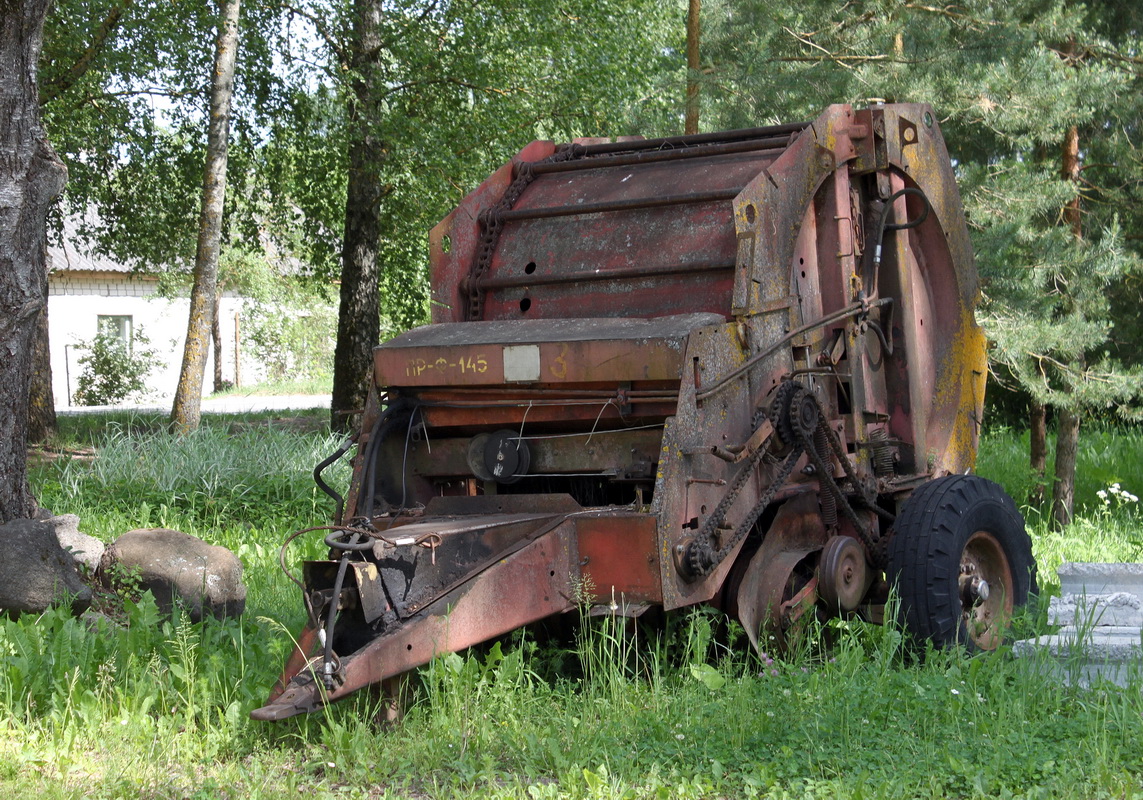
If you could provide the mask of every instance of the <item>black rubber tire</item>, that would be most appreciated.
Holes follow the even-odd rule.
[[[999,485],[975,475],[951,475],[926,483],[907,499],[895,523],[895,533],[889,544],[887,578],[899,595],[902,622],[917,639],[928,639],[940,648],[959,643],[971,650],[989,650],[1001,645],[1006,616],[1026,602],[1037,591],[1035,565],[1023,518],[1012,500]],[[961,584],[962,563],[970,576],[979,573],[988,579],[989,600],[966,601]]]

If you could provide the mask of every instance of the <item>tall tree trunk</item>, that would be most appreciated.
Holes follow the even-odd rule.
[[[238,21],[240,0],[220,0],[220,17],[212,81],[207,151],[199,228],[187,333],[181,370],[170,419],[171,429],[182,434],[198,429],[201,417],[201,402],[206,360],[216,295],[223,207],[225,194],[231,104],[238,39]]]
[[[1074,502],[1075,471],[1080,425],[1080,415],[1065,407],[1060,409],[1057,418],[1057,432],[1055,474],[1056,478],[1053,490],[1052,516],[1054,528],[1062,528],[1070,524],[1073,516]]]
[[[387,153],[377,128],[377,99],[381,87],[381,30],[382,0],[354,0],[354,23],[350,54],[350,70],[356,75],[349,110],[349,168],[343,245],[338,330],[335,350],[331,415],[331,429],[342,432],[351,425],[345,412],[363,409],[368,392],[372,353],[380,334],[378,249],[380,236],[380,204],[386,192],[380,172]]]
[[[1061,529],[1070,523],[1073,515],[1076,459],[1080,421],[1078,410],[1068,404],[1060,406],[1057,417],[1057,438],[1052,510],[1053,525]],[[1061,157],[1061,178],[1076,184],[1075,196],[1064,206],[1064,219],[1077,239],[1082,237],[1081,196],[1078,187],[1080,175],[1080,152],[1078,130],[1077,126],[1070,126],[1065,134]],[[1084,364],[1082,357],[1077,367],[1082,371]],[[1065,402],[1072,401],[1069,396]]]
[[[46,301],[37,323],[32,356],[32,369],[29,386],[28,441],[34,443],[44,442],[57,431],[57,420],[54,408],[54,399],[50,358],[48,313]]]
[[[35,503],[27,483],[26,464],[28,400],[33,345],[38,318],[45,308],[47,286],[46,257],[46,219],[48,207],[66,183],[67,171],[48,142],[40,120],[37,75],[43,25],[51,0],[6,0],[0,4],[0,354],[0,491],[0,523],[31,516]]]
[[[699,51],[701,31],[701,0],[689,0],[687,22],[686,54],[687,58],[687,78],[684,134],[698,134],[699,127],[700,51]]]
[[[1037,507],[1042,505],[1046,499],[1046,487],[1047,442],[1046,405],[1032,399],[1030,403],[1029,417],[1030,427],[1030,465],[1036,482],[1031,491],[1028,500],[1030,504]]]
[[[219,392],[223,390],[223,346],[219,316],[220,312],[221,288],[215,294],[213,306],[211,326],[211,337],[213,345],[213,392]]]
[[[1067,129],[1062,148],[1062,162],[1061,177],[1066,180],[1077,184],[1077,188],[1075,195],[1064,207],[1064,219],[1077,239],[1082,237],[1081,198],[1078,188],[1078,184],[1081,172],[1079,150],[1079,139],[1077,126],[1072,126]]]

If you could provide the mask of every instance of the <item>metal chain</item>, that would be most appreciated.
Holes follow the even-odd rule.
[[[797,399],[807,399],[815,405],[817,413],[817,423],[811,431],[795,423],[794,428],[801,440],[802,447],[807,453],[819,477],[819,483],[836,497],[840,508],[850,522],[870,556],[875,567],[884,568],[884,548],[880,546],[880,538],[869,531],[857,515],[849,499],[833,477],[832,467],[813,445],[812,438],[815,431],[824,431],[825,436],[855,491],[860,495],[863,505],[874,507],[872,501],[865,497],[864,488],[854,473],[853,466],[842,448],[835,431],[830,428],[816,397],[808,392]]]
[[[477,219],[480,233],[476,256],[467,283],[468,300],[467,321],[473,321],[482,319],[484,293],[479,284],[490,268],[499,238],[504,226],[503,214],[511,209],[535,177],[533,169],[536,164],[558,163],[582,158],[586,152],[582,145],[572,143],[560,145],[551,156],[536,162],[521,162],[516,165],[514,179],[498,202],[480,213]]]
[[[689,576],[695,578],[708,576],[745,538],[790,474],[803,452],[807,454],[819,477],[819,484],[839,500],[839,505],[861,540],[876,567],[884,568],[886,560],[884,542],[867,528],[858,516],[846,494],[834,478],[832,467],[814,445],[813,437],[816,432],[824,436],[862,504],[882,515],[892,518],[891,514],[877,507],[874,500],[868,497],[835,432],[830,428],[816,396],[795,385],[794,389],[780,393],[771,409],[778,418],[771,420],[775,428],[793,432],[792,448],[781,468],[770,482],[766,490],[735,530],[733,535],[721,548],[715,549],[716,533],[745,484],[768,451],[761,445],[734,477],[726,493],[686,549],[684,563]],[[805,400],[813,403],[817,423],[808,428],[800,422],[799,405]]]
[[[789,476],[801,454],[801,448],[795,445],[780,469],[744,520],[736,528],[732,537],[719,549],[715,551],[716,531],[737,498],[746,481],[752,474],[766,452],[763,442],[735,477],[723,498],[687,548],[686,555],[686,564],[689,574],[694,577],[703,577],[710,574],[748,534],[757,520]]]

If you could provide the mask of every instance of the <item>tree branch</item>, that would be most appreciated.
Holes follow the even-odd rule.
[[[344,46],[336,36],[332,33],[321,19],[311,12],[286,2],[283,6],[289,13],[305,19],[313,25],[319,36],[334,55],[337,60],[343,64],[348,64],[349,60],[348,54]]]
[[[974,25],[984,27],[1000,25],[1001,23],[994,21],[983,20],[955,10],[956,6],[951,6],[940,7],[925,5],[917,3],[907,3],[903,6],[907,9],[921,11],[946,17],[953,20],[968,22]]]
[[[394,36],[391,40],[382,42],[381,47],[391,51],[397,43],[401,41],[407,33],[415,27],[421,25],[428,17],[432,12],[436,10],[439,4],[439,0],[432,0],[416,18],[408,21]]]
[[[41,85],[40,92],[40,105],[45,105],[69,89],[88,72],[94,59],[100,54],[118,26],[122,15],[135,0],[121,0],[113,6],[94,33],[92,41],[76,62],[63,74]]]

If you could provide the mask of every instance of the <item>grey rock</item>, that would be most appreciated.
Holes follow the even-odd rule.
[[[63,604],[69,605],[75,614],[82,614],[92,603],[92,592],[81,580],[77,572],[75,559],[58,543],[53,525],[43,521],[23,519],[12,521],[0,527],[0,541],[4,542],[5,552],[0,561],[0,608],[15,618],[24,613],[41,613],[50,607]]]
[[[98,568],[106,546],[101,540],[78,531],[79,517],[73,513],[50,517],[47,521],[54,526],[57,538],[61,546],[70,552],[77,562],[84,565],[93,575]]]
[[[102,558],[98,574],[105,583],[110,583],[116,572],[137,577],[141,589],[151,591],[160,609],[170,614],[176,602],[183,606],[192,620],[200,622],[207,614],[218,618],[239,616],[244,610],[246,590],[241,580],[242,567],[238,558],[226,548],[208,544],[188,534],[170,529],[155,528],[133,530],[125,533],[107,548]]]

